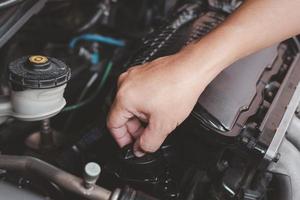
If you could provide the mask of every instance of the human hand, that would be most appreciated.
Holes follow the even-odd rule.
[[[133,67],[119,77],[117,94],[109,115],[107,125],[118,144],[122,147],[130,143],[134,142],[134,152],[136,156],[141,156],[146,152],[152,152],[156,151],[171,132],[188,117],[201,93],[207,85],[215,76],[220,70],[213,70],[200,64],[199,60],[201,56],[194,57],[192,48],[188,48],[177,54],[160,58],[144,65]],[[146,127],[142,126],[142,122],[147,123]]]

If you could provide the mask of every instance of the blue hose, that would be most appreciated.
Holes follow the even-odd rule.
[[[74,48],[77,42],[81,40],[92,41],[96,42],[103,43],[119,47],[123,47],[125,46],[125,42],[123,40],[115,39],[110,37],[104,36],[97,34],[86,34],[73,38],[69,44],[70,49],[71,48]]]

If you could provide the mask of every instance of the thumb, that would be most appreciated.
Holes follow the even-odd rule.
[[[147,127],[144,130],[141,135],[137,140],[134,145],[134,152],[137,157],[141,157],[144,153],[151,153],[157,151],[160,147],[166,138],[168,134],[168,133],[163,132],[162,130],[163,129],[157,128],[162,126],[154,126],[153,124],[149,123]]]

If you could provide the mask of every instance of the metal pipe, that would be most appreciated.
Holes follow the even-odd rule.
[[[20,156],[0,155],[0,169],[18,171],[22,171],[37,175],[47,179],[56,184],[60,187],[72,193],[79,195],[85,199],[92,200],[110,200],[111,192],[103,188],[96,185],[93,188],[87,189],[84,186],[84,182],[81,178],[77,177],[43,161],[36,158],[24,156]]]
[[[0,10],[3,9],[13,6],[24,1],[25,0],[3,0],[5,1],[1,1],[0,4]]]

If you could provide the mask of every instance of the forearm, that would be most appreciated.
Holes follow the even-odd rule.
[[[261,49],[300,33],[300,0],[248,0],[233,14],[221,25],[197,43],[187,48],[191,58],[191,62],[201,62],[201,69],[194,69],[197,70],[205,70],[213,77],[229,65],[239,59]],[[208,67],[203,69],[203,62]]]

